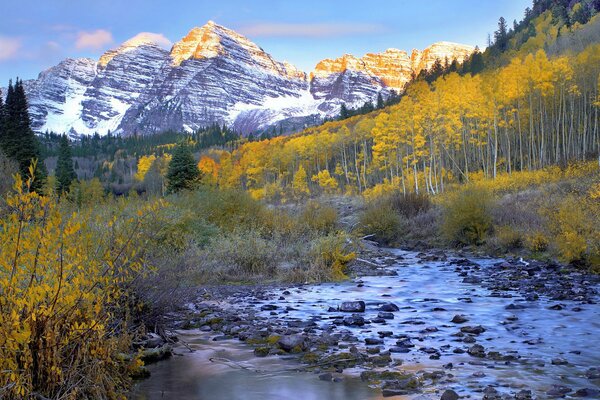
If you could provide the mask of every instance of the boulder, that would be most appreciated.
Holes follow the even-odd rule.
[[[344,312],[364,312],[365,310],[365,302],[363,301],[353,301],[349,302],[344,302],[340,305],[339,310],[339,311]]]

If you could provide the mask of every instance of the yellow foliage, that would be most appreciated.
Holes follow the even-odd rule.
[[[107,223],[88,212],[63,215],[56,203],[29,190],[31,179],[24,184],[17,175],[14,191],[6,200],[10,211],[0,222],[0,289],[0,383],[2,398],[13,399],[29,398],[34,392],[46,398],[56,398],[59,394],[63,398],[121,398],[129,385],[127,372],[130,362],[117,356],[129,348],[130,338],[126,319],[114,313],[119,309],[125,312],[128,302],[127,282],[146,271],[141,255],[137,229],[139,223],[157,208],[159,204],[149,204],[140,210],[140,216],[129,218],[115,216]],[[102,227],[102,234],[94,229]]]

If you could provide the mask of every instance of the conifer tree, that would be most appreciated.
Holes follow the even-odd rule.
[[[46,170],[43,162],[41,159],[41,153],[37,139],[31,128],[27,101],[22,81],[17,78],[14,87],[10,81],[7,93],[6,103],[4,106],[4,119],[2,132],[0,138],[0,147],[6,156],[18,163],[21,175],[25,177],[29,174],[29,168],[33,160],[37,160],[37,165],[35,171],[35,177],[31,189],[38,192],[42,191],[46,176]]]
[[[71,184],[77,177],[73,166],[73,162],[71,153],[71,149],[67,135],[62,135],[59,148],[57,165],[55,174],[56,176],[56,189],[59,196],[69,191]]]
[[[498,30],[494,33],[495,45],[500,51],[504,51],[507,49],[508,41],[507,25],[506,21],[504,17],[500,17],[498,24]]]
[[[340,114],[339,118],[343,120],[349,118],[350,114],[348,109],[344,102],[342,104],[340,110]]]
[[[378,93],[376,107],[377,109],[381,109],[385,106],[383,98],[381,94],[382,93]]]
[[[198,184],[200,177],[200,172],[192,153],[187,143],[182,143],[177,146],[174,152],[168,168],[167,176],[167,193],[175,193],[185,189],[192,189]]]

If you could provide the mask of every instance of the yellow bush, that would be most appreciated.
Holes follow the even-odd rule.
[[[355,253],[348,249],[348,237],[344,234],[331,234],[315,240],[312,245],[311,252],[314,258],[313,265],[321,274],[315,281],[330,280],[342,280],[347,278],[346,273],[346,265],[356,257]]]
[[[55,202],[28,190],[31,180],[24,184],[18,176],[14,186],[15,194],[6,198],[10,212],[0,221],[0,354],[0,397],[10,399],[29,398],[35,394],[44,398],[122,398],[129,385],[128,372],[138,360],[125,360],[118,355],[129,350],[130,341],[126,310],[130,302],[127,287],[129,281],[144,272],[145,266],[140,257],[138,227],[147,214],[155,211],[158,206],[154,204],[140,210],[135,217],[127,218],[116,216],[108,221],[94,219],[90,213],[63,215]],[[93,230],[102,226],[102,235]]]
[[[490,215],[491,197],[488,190],[473,186],[468,186],[463,189],[448,195],[444,203],[444,219],[442,225],[442,232],[448,241],[454,244],[470,245],[471,244],[479,244],[483,242],[492,227],[492,220]]]
[[[551,227],[555,236],[554,245],[563,261],[568,262],[575,262],[587,264],[593,266],[598,263],[600,256],[600,201],[588,197],[571,194],[566,197],[550,215]]]
[[[543,233],[539,232],[534,232],[529,235],[525,238],[525,244],[526,248],[533,252],[543,252],[547,250],[549,245],[548,239]]]

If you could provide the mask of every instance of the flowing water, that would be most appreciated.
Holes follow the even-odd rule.
[[[453,266],[441,261],[423,263],[418,260],[415,253],[393,250],[404,260],[389,268],[397,271],[397,276],[375,276],[342,283],[311,285],[289,288],[284,300],[275,301],[281,311],[289,306],[286,312],[258,311],[262,316],[285,321],[312,320],[324,329],[343,313],[328,312],[328,307],[336,307],[343,301],[363,300],[368,305],[363,317],[368,320],[377,317],[377,305],[383,302],[393,302],[401,308],[384,324],[371,323],[361,327],[336,326],[337,332],[347,331],[360,340],[355,345],[364,347],[364,338],[378,338],[379,331],[392,331],[395,337],[385,337],[382,351],[394,346],[399,336],[407,335],[415,346],[407,353],[392,353],[392,358],[403,360],[402,368],[409,370],[445,371],[451,375],[419,395],[398,396],[397,399],[430,398],[439,399],[440,394],[433,391],[451,388],[460,394],[480,398],[482,389],[488,385],[497,386],[502,393],[515,393],[522,389],[529,389],[541,400],[554,385],[568,386],[573,392],[582,388],[600,389],[600,380],[586,378],[586,371],[592,367],[600,367],[600,305],[564,300],[558,302],[542,296],[536,301],[527,301],[525,295],[513,291],[499,296],[480,285],[465,283]],[[198,351],[178,356],[151,366],[152,377],[136,386],[135,399],[379,399],[381,391],[370,388],[355,377],[347,376],[340,382],[323,382],[312,373],[292,371],[299,363],[279,356],[255,358],[250,347],[233,340],[215,342],[208,340],[207,334],[191,331],[184,338]],[[473,344],[466,344],[455,334],[465,325],[481,325],[487,330],[476,337],[477,343],[483,345],[486,352],[497,352],[502,356],[515,356],[511,361],[474,357],[457,349],[467,350]],[[457,314],[465,316],[469,321],[460,325],[449,322]],[[493,259],[472,259],[480,265],[488,266],[497,261]],[[211,357],[236,361],[236,365],[211,361]],[[277,299],[286,289],[273,289],[272,298]],[[435,349],[440,357],[432,359],[426,349]],[[259,308],[264,302],[255,301],[251,306]],[[248,307],[247,303],[234,306]]]

